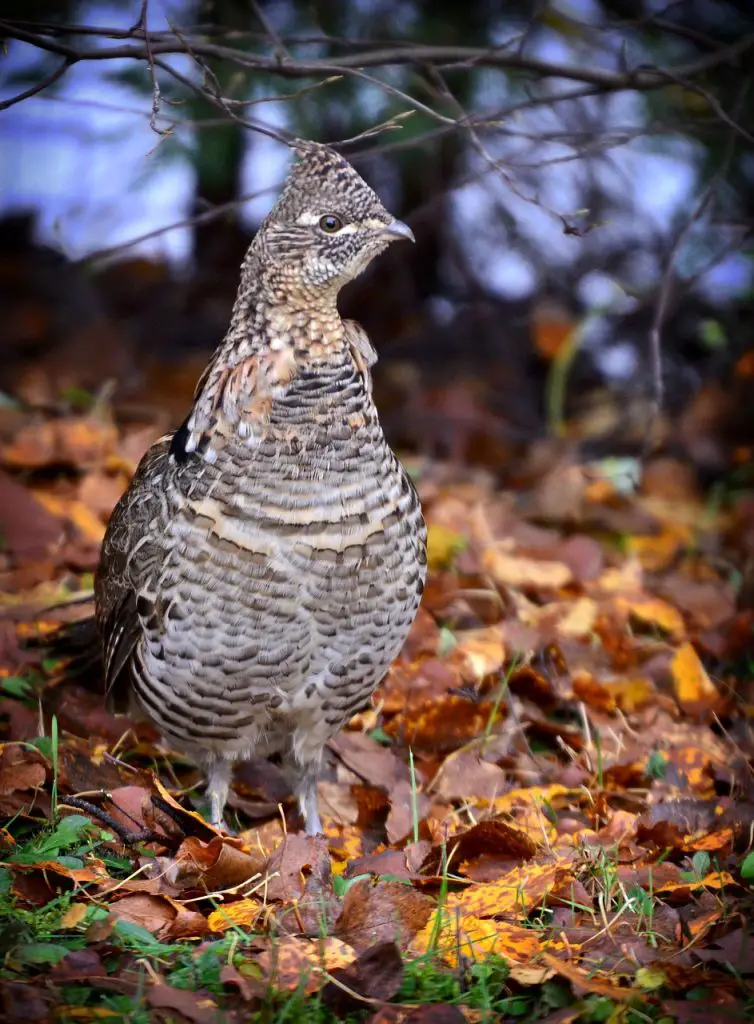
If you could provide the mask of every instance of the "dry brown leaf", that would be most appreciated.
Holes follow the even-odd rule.
[[[0,768],[0,795],[6,795],[18,791],[25,791],[38,788],[44,784],[46,776],[45,769],[42,764],[34,762],[20,762],[15,764],[6,764]]]
[[[233,888],[260,877],[267,863],[267,858],[258,851],[247,847],[242,841],[234,837],[215,836],[208,843],[191,836],[184,840],[176,855],[176,867],[175,884],[185,887],[198,885],[210,891],[221,891]]]
[[[161,941],[200,936],[208,930],[207,921],[204,915],[189,909],[166,896],[143,893],[132,893],[110,903],[110,912],[113,917],[131,922],[154,934]]]
[[[341,913],[336,923],[335,934],[361,953],[376,943],[394,941],[401,949],[405,949],[415,934],[423,928],[433,911],[434,901],[409,886],[395,882],[375,882],[364,878],[352,885],[345,894]]]
[[[147,1004],[154,1009],[161,1010],[173,1011],[194,1024],[214,1024],[218,1019],[218,1006],[216,1002],[205,994],[187,990],[174,988],[165,984],[159,983],[148,989],[146,995]]]
[[[431,792],[442,801],[465,800],[478,804],[483,804],[494,800],[505,788],[507,781],[505,772],[496,764],[482,760],[478,753],[466,749],[450,753],[445,759],[431,786]]]
[[[596,971],[591,967],[586,969],[572,962],[562,960],[545,951],[542,955],[543,961],[559,975],[566,978],[574,987],[577,993],[581,991],[598,994],[619,1001],[624,1001],[635,995],[635,989],[619,986],[607,973]]]

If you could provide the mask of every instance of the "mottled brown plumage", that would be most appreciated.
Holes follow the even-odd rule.
[[[346,161],[328,147],[303,143],[285,189],[248,250],[228,332],[197,386],[194,403],[181,429],[152,446],[113,514],[104,543],[95,589],[97,622],[103,641],[108,685],[125,673],[141,705],[169,742],[195,759],[207,771],[213,821],[222,818],[233,760],[280,752],[291,771],[308,832],[320,831],[315,784],[325,743],[366,701],[400,649],[416,613],[426,575],[425,529],[415,489],[385,440],[371,396],[370,367],[377,357],[361,327],[337,314],[337,292],[394,239],[412,237]]]

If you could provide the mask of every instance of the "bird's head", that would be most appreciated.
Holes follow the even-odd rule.
[[[401,239],[415,240],[410,228],[387,211],[377,195],[345,159],[328,146],[307,142],[296,145],[298,161],[294,164],[281,196],[266,219],[257,237],[257,246],[271,258],[278,281],[285,288],[299,288],[308,293],[336,293],[343,285],[363,271],[369,263],[393,241]]]

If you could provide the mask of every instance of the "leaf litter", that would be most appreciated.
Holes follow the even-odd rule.
[[[528,489],[502,489],[491,476],[425,460],[413,466],[428,522],[430,572],[423,606],[404,648],[367,709],[332,741],[320,792],[325,836],[305,838],[280,767],[259,759],[238,768],[230,802],[235,836],[206,825],[199,773],[165,747],[148,724],[108,711],[96,680],[74,679],[37,644],[59,623],[90,614],[92,574],[107,516],[150,438],[143,428],[100,414],[15,421],[0,443],[0,497],[3,507],[0,622],[0,995],[7,1020],[115,1020],[141,999],[146,1021],[272,1020],[288,999],[320,1007],[318,1020],[424,1021],[497,1019],[620,1020],[633,1009],[652,1019],[741,1019],[754,998],[750,929],[754,860],[749,854],[754,806],[754,745],[750,697],[754,680],[753,609],[736,596],[735,567],[744,557],[752,509],[745,501],[712,515],[696,491],[664,498],[661,473],[648,472],[641,490],[627,494],[573,466],[550,474],[522,473]]]

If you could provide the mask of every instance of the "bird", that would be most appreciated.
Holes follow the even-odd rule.
[[[95,619],[102,646],[106,686],[125,683],[166,744],[195,762],[205,773],[210,822],[222,829],[234,761],[279,755],[288,773],[308,835],[322,832],[316,791],[326,744],[357,711],[364,708],[401,649],[418,609],[426,577],[426,529],[416,489],[384,436],[372,395],[372,369],[377,355],[363,327],[339,316],[338,292],[395,240],[415,240],[410,227],[390,214],[376,193],[339,152],[327,145],[300,140],[283,191],[255,235],[243,261],[228,330],[199,380],[184,424],[149,448],[109,520],[95,577]]]

